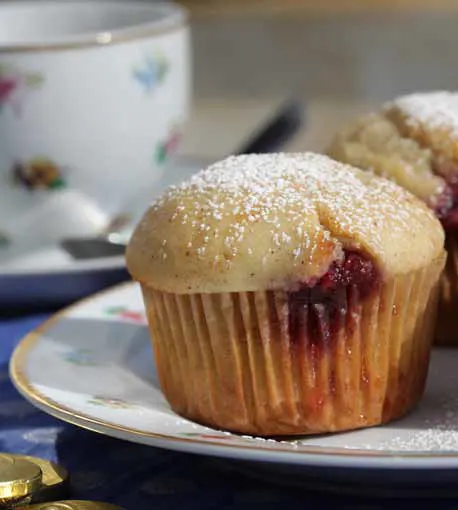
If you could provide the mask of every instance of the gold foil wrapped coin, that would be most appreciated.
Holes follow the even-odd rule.
[[[24,459],[20,459],[8,454],[0,454],[0,507],[8,507],[31,501],[32,495],[40,488],[42,479],[42,472],[39,466]]]
[[[19,455],[14,455],[15,458],[22,459],[33,463],[41,469],[42,473],[42,481],[41,486],[33,495],[32,501],[37,502],[57,500],[65,498],[68,494],[69,486],[69,478],[68,473],[62,466],[47,460],[36,457]]]
[[[120,507],[113,505],[105,503],[89,501],[67,500],[69,501],[64,501],[45,503],[34,504],[32,505],[18,508],[15,510],[125,510]]]

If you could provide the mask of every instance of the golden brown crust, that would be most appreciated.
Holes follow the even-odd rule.
[[[424,204],[392,182],[316,154],[305,153],[243,156],[229,158],[201,172],[182,185],[170,188],[149,209],[135,231],[127,249],[127,264],[133,278],[161,291],[178,293],[237,292],[286,288],[290,285],[322,276],[334,261],[340,259],[345,248],[360,249],[371,255],[382,274],[389,275],[406,273],[423,267],[443,253],[443,233],[439,222]]]

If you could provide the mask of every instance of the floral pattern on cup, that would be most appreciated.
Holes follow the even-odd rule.
[[[30,191],[41,189],[50,190],[60,189],[66,187],[66,182],[63,175],[63,170],[55,163],[47,158],[37,157],[25,162],[16,162],[13,166],[11,171],[13,181],[16,186],[24,188]]]
[[[136,404],[130,403],[118,398],[109,397],[97,395],[93,395],[87,402],[90,404],[114,409],[131,409],[136,407]]]
[[[133,322],[139,324],[146,324],[146,319],[145,314],[141,311],[129,309],[127,306],[116,306],[105,309],[105,313],[110,316],[113,316],[125,320],[129,322]]]
[[[170,69],[169,62],[163,54],[159,52],[155,52],[153,55],[145,55],[141,64],[141,65],[135,67],[133,71],[133,76],[135,80],[147,94],[151,93],[164,81]]]
[[[40,73],[32,72],[24,72],[12,65],[4,64],[0,64],[0,113],[4,107],[9,106],[16,115],[20,115],[23,102],[27,94],[30,89],[35,89],[42,85],[44,78]]]
[[[80,349],[76,350],[66,351],[62,354],[62,358],[69,363],[80,366],[96,366],[100,364],[97,361],[94,356],[94,351],[87,349]]]
[[[161,141],[157,144],[154,156],[154,164],[162,164],[166,162],[172,154],[176,151],[181,140],[182,134],[181,130],[179,129],[178,125],[174,125],[170,130],[166,137]]]

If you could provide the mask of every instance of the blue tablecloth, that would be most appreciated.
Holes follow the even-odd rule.
[[[0,320],[0,451],[28,454],[43,457],[59,462],[67,468],[71,474],[72,497],[76,499],[89,499],[115,503],[129,510],[169,509],[180,510],[226,509],[281,508],[295,509],[306,508],[310,509],[331,508],[359,510],[368,509],[393,508],[393,502],[312,493],[297,489],[275,486],[249,478],[225,468],[224,463],[203,457],[173,452],[125,442],[100,435],[61,422],[39,411],[25,401],[15,390],[8,377],[8,359],[21,337],[45,319],[44,314],[18,319]],[[416,508],[438,508],[438,503],[416,501]],[[458,502],[442,503],[441,508],[458,508]]]

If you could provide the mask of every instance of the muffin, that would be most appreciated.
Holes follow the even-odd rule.
[[[413,408],[422,395],[427,373],[436,307],[438,282],[445,260],[443,231],[435,215],[418,199],[394,183],[320,155],[307,153],[234,156],[207,168],[179,186],[169,188],[154,202],[137,226],[127,249],[127,266],[133,278],[141,284],[153,344],[160,385],[168,402],[178,414],[208,426],[249,435],[274,436],[322,433],[373,426],[398,418]]]
[[[445,229],[448,258],[441,282],[439,313],[435,342],[446,345],[458,345],[458,93],[440,91],[402,96],[384,105],[379,112],[364,116],[342,130],[334,139],[328,151],[330,156],[342,162],[373,171],[382,176],[392,179],[424,201],[436,214]]]

